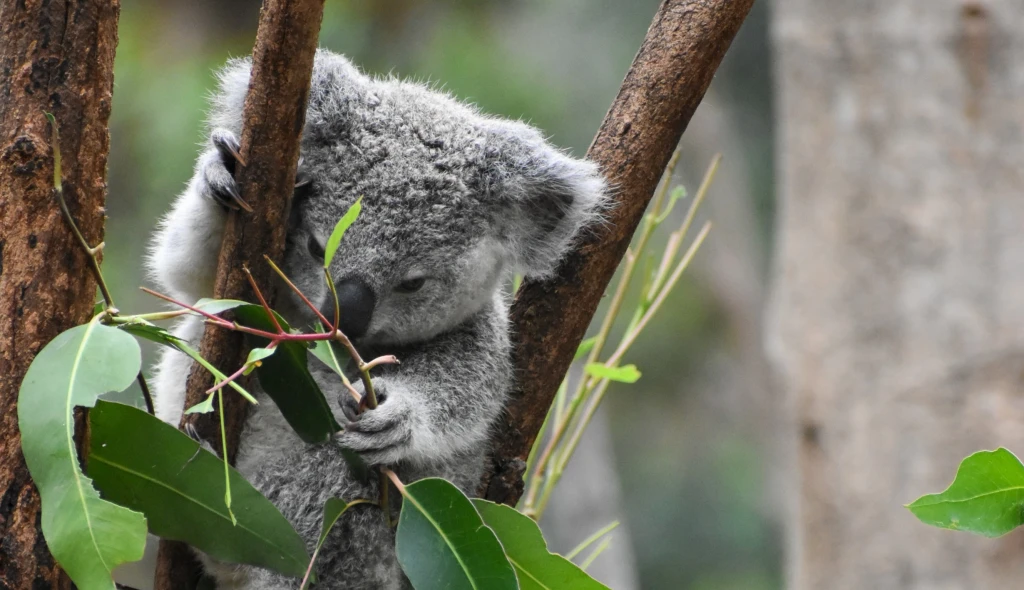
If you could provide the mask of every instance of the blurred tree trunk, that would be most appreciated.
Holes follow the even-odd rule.
[[[108,133],[119,5],[116,0],[29,2],[22,0],[0,0],[0,281],[0,589],[70,588],[70,582],[50,556],[39,528],[40,501],[22,457],[16,410],[17,392],[30,363],[42,347],[61,332],[90,319],[96,285],[87,266],[87,258],[66,224],[55,201],[50,131],[43,111],[54,113],[62,138],[64,196],[86,239],[94,246],[103,240]]]
[[[1024,6],[1020,0],[903,0],[864,2],[837,0],[777,0],[774,18],[777,55],[780,203],[769,347],[795,420],[794,456],[799,476],[790,523],[790,587],[797,589],[998,589],[1019,587],[1024,576],[1024,535],[1019,532],[995,541],[920,525],[901,504],[946,487],[962,457],[976,450],[1002,445],[1024,453],[1024,115]]]

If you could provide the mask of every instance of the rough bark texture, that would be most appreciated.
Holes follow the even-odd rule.
[[[1,0],[0,5],[0,255],[0,587],[7,589],[70,588],[70,582],[51,557],[39,529],[40,500],[28,474],[21,451],[16,406],[19,387],[30,363],[43,346],[61,332],[90,319],[96,286],[88,268],[87,258],[63,220],[54,197],[50,130],[43,111],[52,112],[61,128],[64,196],[85,237],[94,245],[103,240],[108,133],[119,8],[117,0],[29,2],[22,0]]]
[[[258,301],[242,269],[247,267],[272,306],[274,297],[274,275],[262,256],[281,261],[284,251],[288,216],[299,154],[299,143],[304,122],[313,62],[325,0],[265,0],[261,10],[249,90],[244,105],[240,153],[247,165],[238,169],[236,177],[242,198],[254,208],[252,213],[236,212],[229,216],[220,252],[215,297]],[[200,347],[201,354],[226,374],[231,374],[244,363],[247,352],[240,334],[208,327]],[[180,544],[161,542],[156,588],[167,590],[187,589],[197,578],[194,565]],[[226,395],[224,402],[229,458],[233,461],[249,404],[237,395]],[[195,364],[188,378],[186,408],[200,402],[213,384],[213,376]],[[190,422],[203,439],[219,441],[219,416],[215,413],[184,416],[183,423]]]
[[[660,7],[621,88],[586,156],[598,164],[616,190],[615,206],[608,217],[608,224],[591,234],[566,258],[555,277],[545,282],[527,282],[517,294],[511,314],[516,336],[515,360],[517,387],[494,437],[492,476],[484,483],[485,497],[514,506],[522,492],[522,476],[527,456],[560,383],[567,370],[605,290],[627,248],[675,146],[704,95],[721,60],[752,5],[754,0],[666,0]]]
[[[852,3],[841,0],[779,0],[776,5],[774,31],[778,51],[780,204],[770,347],[781,384],[790,395],[799,484],[791,515],[789,575],[792,589],[919,589],[1018,588],[1024,578],[1024,533],[993,540],[931,528],[919,523],[901,504],[948,486],[961,459],[973,451],[1001,446],[1024,451],[1024,378],[1021,371],[1024,337],[1024,31],[1024,4],[1017,0],[902,0]]]

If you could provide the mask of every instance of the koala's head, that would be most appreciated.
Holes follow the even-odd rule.
[[[594,164],[567,156],[550,145],[537,130],[523,123],[484,116],[472,108],[421,85],[390,79],[375,80],[363,75],[344,58],[321,49],[316,56],[301,149],[300,176],[306,184],[296,192],[283,270],[332,320],[334,304],[322,274],[324,246],[337,221],[360,196],[363,211],[345,235],[330,267],[341,306],[342,330],[355,338],[378,343],[407,343],[425,340],[457,325],[491,302],[510,272],[538,278],[550,274],[580,229],[598,216],[605,201],[605,184]],[[247,59],[230,63],[221,76],[221,92],[214,102],[212,125],[237,130],[250,69]],[[278,302],[283,312],[306,324],[315,318],[294,300]]]

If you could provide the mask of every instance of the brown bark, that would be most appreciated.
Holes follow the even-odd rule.
[[[103,240],[106,171],[109,143],[108,122],[110,111],[119,6],[116,0],[29,2],[22,0],[1,0],[0,5],[0,159],[0,586],[7,589],[70,588],[70,582],[50,556],[39,528],[40,497],[30,479],[21,451],[16,406],[19,387],[30,363],[45,344],[63,331],[89,320],[96,286],[83,252],[63,219],[54,197],[53,168],[49,127],[43,111],[52,112],[61,128],[64,196],[86,239],[95,245]]]
[[[492,474],[484,484],[486,498],[514,506],[522,492],[525,460],[539,432],[545,416],[607,286],[627,248],[675,146],[704,95],[717,68],[752,5],[754,0],[666,0],[660,7],[621,88],[586,156],[598,164],[615,190],[615,205],[604,228],[590,235],[563,262],[556,277],[543,282],[527,282],[517,294],[511,313],[516,338],[515,357],[517,384],[507,410],[494,435]]]
[[[254,211],[232,213],[227,222],[219,258],[215,297],[257,301],[243,269],[248,268],[268,301],[273,304],[275,279],[263,255],[280,262],[284,252],[288,216],[294,185],[313,62],[325,0],[266,0],[262,6],[254,51],[249,90],[244,105],[240,153],[247,165],[239,167],[235,177],[242,197]],[[199,348],[203,356],[228,375],[245,362],[247,352],[241,334],[208,327]],[[158,563],[157,589],[180,590],[197,577],[195,564],[180,544],[162,541]],[[229,395],[223,400],[229,457],[233,462],[249,404],[239,396]],[[213,376],[195,364],[188,378],[186,408],[200,402],[213,384]],[[216,413],[185,415],[182,424],[191,423],[204,440],[219,441],[219,417]]]
[[[789,577],[793,589],[1018,589],[1024,576],[1024,530],[994,540],[932,528],[919,523],[902,505],[921,495],[945,489],[962,458],[975,451],[1005,446],[1019,453],[1024,449],[1021,358],[1024,345],[1024,100],[1024,4],[1017,0],[900,0],[859,4],[836,0],[785,0],[777,2],[774,18],[779,94],[778,170],[781,183],[775,271],[769,329],[772,359],[791,404],[796,471],[790,518]]]

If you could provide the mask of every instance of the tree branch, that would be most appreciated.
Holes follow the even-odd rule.
[[[254,209],[251,213],[232,211],[227,221],[218,262],[215,297],[253,300],[254,296],[244,269],[248,267],[273,304],[275,279],[263,256],[280,261],[284,252],[285,238],[314,57],[325,0],[265,0],[261,10],[248,93],[244,104],[240,154],[247,164],[235,173],[241,197]],[[207,326],[200,347],[201,354],[226,374],[245,363],[247,352],[242,334]],[[182,551],[180,544],[161,542],[156,585],[158,590],[179,590],[192,587],[198,577],[195,563],[188,563],[188,551]],[[233,462],[247,411],[247,402],[238,396],[226,396],[224,412],[229,458]],[[186,408],[202,401],[214,378],[197,365],[193,365],[187,384]],[[216,413],[186,415],[181,426],[189,422],[205,440],[219,440],[219,417]]]
[[[550,406],[603,295],[638,226],[674,148],[703,97],[720,62],[753,4],[753,0],[665,0],[659,9],[641,47],[586,156],[600,166],[615,191],[615,204],[605,225],[587,235],[576,250],[564,260],[556,276],[544,282],[526,282],[516,295],[511,314],[515,340],[514,359],[517,381],[507,409],[493,436],[492,469],[480,487],[484,498],[514,506],[523,492],[522,477],[528,456]]]

